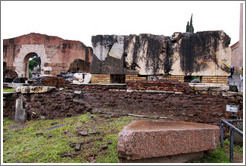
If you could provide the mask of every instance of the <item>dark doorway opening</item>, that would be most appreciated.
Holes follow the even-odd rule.
[[[201,83],[202,81],[202,76],[184,76],[184,82],[188,82]]]
[[[110,82],[113,83],[125,83],[125,75],[123,74],[111,74],[110,77]]]

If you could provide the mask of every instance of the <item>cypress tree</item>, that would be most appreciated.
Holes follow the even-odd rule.
[[[188,20],[186,27],[186,32],[189,32],[189,22]]]
[[[194,27],[193,29],[192,19],[193,15],[192,13],[190,21],[190,25],[189,28],[190,26],[190,31],[188,32],[194,33]]]
[[[189,32],[194,33],[193,20],[193,14],[192,14],[190,19],[190,23],[188,20],[186,27],[186,32]]]

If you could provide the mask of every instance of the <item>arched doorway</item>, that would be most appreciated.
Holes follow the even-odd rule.
[[[24,61],[24,67],[25,75],[24,77],[28,78],[28,79],[36,77],[39,77],[41,74],[41,60],[40,56],[36,53],[34,52],[30,52],[32,53],[29,53],[25,56]]]

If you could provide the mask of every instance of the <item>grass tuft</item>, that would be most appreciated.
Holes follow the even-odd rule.
[[[15,92],[15,89],[11,88],[5,89],[4,87],[3,92]]]

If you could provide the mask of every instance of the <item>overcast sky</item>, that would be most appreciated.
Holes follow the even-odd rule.
[[[126,1],[120,2],[67,2],[61,1],[47,2],[43,1],[35,2],[13,2],[1,1],[1,38],[5,39],[19,36],[33,32],[45,34],[53,36],[58,36],[64,39],[81,41],[88,46],[91,46],[91,36],[101,34],[111,34],[124,35],[146,33],[161,35],[170,36],[175,32],[185,32],[187,23],[190,19],[191,14],[193,13],[193,24],[195,32],[199,31],[222,30],[228,34],[231,38],[231,45],[239,40],[239,29],[240,7],[240,3],[244,3],[244,1],[204,2],[158,2],[144,1],[130,2]]]

